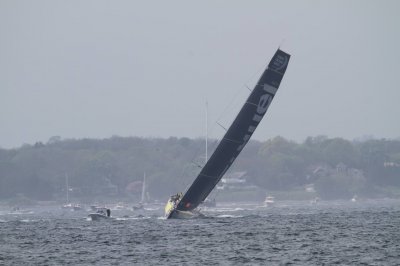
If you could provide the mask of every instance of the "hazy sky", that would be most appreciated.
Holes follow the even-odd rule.
[[[378,138],[398,138],[400,134],[400,15],[400,1],[137,1],[0,1],[0,148],[18,147],[25,143],[46,142],[52,135],[67,138],[107,138],[113,135],[153,137],[205,137],[205,101],[209,102],[209,136],[218,139],[225,133],[219,126],[214,126],[216,121],[228,127],[249,93],[247,86],[252,87],[278,47],[292,55],[289,66],[280,88],[265,117],[254,135],[255,139],[264,140],[278,135],[301,142],[308,136],[324,135],[352,139],[366,135],[372,135]]]

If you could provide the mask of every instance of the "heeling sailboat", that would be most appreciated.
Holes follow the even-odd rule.
[[[170,197],[165,208],[165,212],[166,218],[182,218],[197,216],[196,208],[204,201],[224,175],[247,143],[257,127],[267,110],[278,89],[290,59],[290,55],[278,49],[243,106],[213,153],[192,184],[184,194],[177,194]]]

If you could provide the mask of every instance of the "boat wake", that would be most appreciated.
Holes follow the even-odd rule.
[[[36,222],[39,220],[27,219],[22,219],[18,221],[21,221],[19,222],[26,223]]]
[[[250,209],[239,208],[239,207],[237,208],[209,208],[204,210],[207,212],[235,212],[239,211],[250,210]]]
[[[139,216],[135,217],[124,217],[116,218],[116,220],[121,221],[136,220],[143,220],[150,219],[153,217],[147,216]]]
[[[160,207],[156,207],[158,208],[144,208],[145,211],[155,211],[160,209]]]
[[[241,215],[233,215],[227,214],[223,214],[221,215],[217,215],[216,218],[242,218],[245,216]]]

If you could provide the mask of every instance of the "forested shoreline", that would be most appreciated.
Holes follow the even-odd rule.
[[[96,139],[64,140],[54,136],[46,143],[37,143],[33,145],[25,145],[16,149],[0,149],[0,201],[20,197],[43,201],[63,199],[66,191],[66,177],[68,177],[71,194],[76,198],[105,197],[134,198],[139,196],[144,172],[147,176],[147,186],[149,194],[155,199],[162,199],[175,192],[184,190],[194,179],[204,162],[205,139],[174,138],[164,138],[114,137],[100,140]],[[311,186],[316,195],[322,199],[340,199],[357,195],[361,197],[399,197],[400,185],[400,140],[374,139],[363,141],[350,141],[340,138],[330,138],[319,136],[308,138],[301,144],[278,137],[263,142],[257,141],[250,141],[228,173],[245,172],[247,183],[269,191],[298,191]],[[209,141],[210,153],[217,141]]]

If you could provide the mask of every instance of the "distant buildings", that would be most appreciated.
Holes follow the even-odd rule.
[[[247,172],[243,171],[239,171],[241,172],[234,172],[230,174],[228,174],[223,178],[222,178],[220,182],[217,186],[217,190],[253,190],[259,188],[256,186],[248,183],[247,181],[248,175],[247,177]]]

